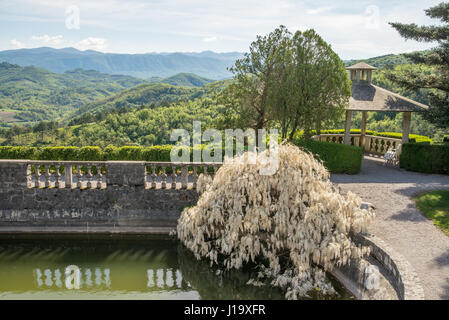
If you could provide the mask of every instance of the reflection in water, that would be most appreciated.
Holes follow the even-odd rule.
[[[111,238],[107,240],[62,240],[58,241],[0,240],[0,298],[19,299],[138,299],[283,299],[283,294],[278,288],[262,287],[262,288],[246,285],[251,276],[249,271],[229,271],[217,274],[217,268],[211,268],[208,262],[196,260],[192,254],[176,241],[155,239],[131,240]]]

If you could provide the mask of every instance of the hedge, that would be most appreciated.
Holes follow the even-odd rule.
[[[296,145],[314,154],[316,158],[323,161],[323,163],[328,170],[333,173],[339,173],[356,174],[360,172],[363,156],[362,148],[359,147],[333,143],[329,142],[320,142],[312,140],[298,139],[294,141]]]
[[[108,146],[102,150],[99,146],[77,147],[68,147],[64,146],[50,147],[46,147],[38,149],[34,147],[22,147],[0,146],[0,159],[19,159],[42,160],[50,160],[61,161],[65,160],[82,161],[105,161],[109,160],[148,161],[152,161],[169,162],[172,145],[163,145],[159,146],[144,147],[132,146],[126,146],[120,147]],[[190,160],[193,161],[193,149],[190,147]],[[200,147],[203,149],[204,145]]]
[[[35,155],[37,154],[37,149],[34,147],[22,147],[4,146],[0,146],[0,159],[35,159]]]
[[[390,132],[378,132],[370,130],[366,130],[366,134],[369,135],[379,136],[384,137],[391,138],[402,139],[402,133]],[[413,134],[409,134],[409,141],[412,142],[430,142],[431,144],[432,140],[429,137],[420,135]],[[344,134],[345,130],[343,129],[332,129],[328,130],[321,130],[321,134]],[[351,134],[360,134],[362,130],[358,129],[351,129]],[[302,131],[299,131],[297,134],[298,139],[302,134]],[[313,136],[314,135],[316,134],[316,130],[312,130],[311,132]]]
[[[427,173],[434,173],[449,174],[449,144],[437,144],[415,143],[407,143],[402,146],[402,151],[400,157],[400,166],[406,170]]]
[[[109,146],[103,149],[96,147],[46,147],[39,149],[32,147],[20,147],[0,146],[0,159],[19,159],[42,160],[52,160],[59,161],[66,160],[89,161],[123,160],[136,161],[151,161],[170,162],[170,152],[173,146],[171,145],[164,145],[160,146],[142,147],[131,146],[117,147]],[[361,167],[362,153],[361,148],[357,147],[325,142],[307,141],[298,139],[295,144],[311,152],[324,162],[324,164],[331,172],[340,173],[347,173],[354,174],[359,172]],[[190,160],[193,161],[193,151],[190,147]],[[203,149],[204,145],[200,148]]]

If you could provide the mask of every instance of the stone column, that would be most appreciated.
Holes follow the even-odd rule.
[[[352,111],[350,110],[346,110],[346,118],[345,129],[344,144],[349,145],[351,144],[351,137],[350,133],[351,127],[351,123]]]
[[[367,111],[363,111],[362,114],[361,134],[360,139],[360,145],[365,151],[365,147],[366,125],[367,115]]]
[[[404,112],[403,115],[403,125],[402,140],[402,144],[408,143],[409,141],[410,126],[411,120],[411,112]]]

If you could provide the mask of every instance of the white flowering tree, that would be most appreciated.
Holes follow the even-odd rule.
[[[305,295],[312,290],[319,290],[323,294],[333,294],[335,291],[325,275],[326,271],[368,254],[369,249],[355,245],[351,239],[351,232],[358,233],[365,229],[373,216],[372,212],[360,209],[361,199],[350,192],[345,196],[339,193],[329,180],[329,173],[322,164],[311,155],[288,143],[279,147],[279,169],[276,174],[269,176],[260,175],[259,171],[265,164],[259,161],[255,164],[246,163],[243,156],[235,158],[226,163],[218,170],[213,181],[205,176],[200,177],[197,188],[201,194],[197,205],[184,210],[178,222],[177,233],[180,240],[198,259],[205,258],[228,269],[239,269],[248,262],[257,262],[260,268],[259,279],[252,279],[251,283],[262,286],[268,278],[271,284],[285,289],[287,299],[296,299]]]

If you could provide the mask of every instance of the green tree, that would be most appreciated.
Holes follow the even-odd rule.
[[[282,136],[286,137],[286,130],[289,130],[288,136],[291,141],[298,128],[303,128],[305,137],[310,138],[312,129],[320,130],[322,125],[331,126],[335,124],[348,104],[351,90],[349,79],[342,61],[326,42],[312,29],[304,32],[297,31],[285,47],[284,52],[278,55],[282,60],[276,65],[281,65],[281,81],[273,87],[275,91],[273,95],[277,103],[273,104],[273,114],[281,124]]]
[[[270,120],[269,113],[269,101],[270,85],[274,76],[275,69],[274,65],[275,61],[274,56],[279,47],[283,45],[285,37],[288,37],[289,33],[285,26],[281,26],[265,36],[257,36],[257,40],[251,43],[248,53],[245,53],[243,58],[236,61],[234,66],[229,69],[234,75],[234,80],[219,93],[218,102],[228,108],[223,113],[224,118],[222,124],[227,127],[234,126],[245,128],[252,128],[256,130],[265,128],[268,124]]]
[[[387,72],[387,77],[403,88],[411,90],[428,89],[426,92],[430,106],[429,110],[423,114],[424,117],[439,127],[444,128],[449,126],[449,3],[443,3],[425,10],[426,15],[432,18],[439,18],[443,23],[443,25],[419,26],[415,24],[390,23],[399,33],[404,39],[411,39],[422,42],[438,42],[438,46],[432,50],[421,52],[412,53],[406,55],[411,61],[417,64],[431,66],[435,68],[435,72],[428,73],[426,69],[414,68],[401,73]]]

